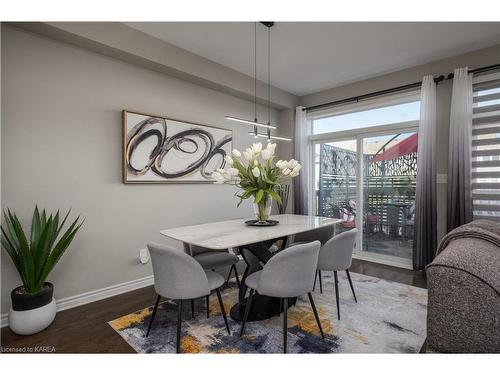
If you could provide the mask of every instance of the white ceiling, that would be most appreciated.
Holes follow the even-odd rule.
[[[273,85],[291,93],[300,96],[356,81],[480,49],[500,43],[500,23],[342,23],[278,22],[271,29],[271,80]],[[250,76],[254,76],[254,23],[194,22],[134,22],[127,25],[194,53]],[[267,82],[267,28],[258,24],[258,78]]]

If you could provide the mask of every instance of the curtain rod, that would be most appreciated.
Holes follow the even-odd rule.
[[[421,86],[422,81],[400,86],[388,89],[377,91],[370,93],[330,102],[303,108],[304,111],[313,110],[353,102],[358,102],[365,99],[371,98],[388,94],[396,92],[408,90],[412,88],[416,88]],[[468,71],[469,74],[486,72],[488,71],[500,69],[500,64],[496,64]],[[433,79],[437,84],[445,80],[453,79],[454,75],[453,73],[449,73],[446,78],[443,74]]]

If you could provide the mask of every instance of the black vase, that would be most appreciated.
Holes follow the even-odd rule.
[[[36,309],[40,307],[44,306],[48,304],[52,301],[53,295],[53,284],[49,282],[45,282],[43,288],[39,292],[35,293],[18,293],[24,286],[20,286],[14,289],[11,293],[12,309],[16,311],[24,311]]]

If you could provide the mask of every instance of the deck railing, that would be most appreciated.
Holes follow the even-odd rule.
[[[379,223],[383,225],[389,223],[388,208],[390,204],[410,205],[414,202],[416,182],[416,153],[411,153],[393,159],[370,163],[371,155],[363,155],[363,179],[364,213],[376,216]],[[357,164],[357,157],[356,152],[325,144],[321,144],[320,151],[319,188],[316,192],[318,214],[322,216],[335,217],[341,217],[340,209],[345,208],[352,210],[355,214],[357,182],[356,176]],[[409,213],[402,209],[399,213],[399,222],[403,223],[408,217],[402,217]]]

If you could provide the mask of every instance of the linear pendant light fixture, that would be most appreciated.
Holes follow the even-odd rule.
[[[267,128],[272,129],[276,129],[276,126],[268,124],[261,123],[257,121],[253,121],[239,118],[231,116],[226,116],[226,119],[237,122],[245,123],[253,125]]]
[[[267,124],[258,121],[257,114],[257,24],[255,21],[254,26],[254,121],[244,119],[232,116],[226,116],[226,119],[237,122],[249,124],[254,126],[253,132],[248,133],[256,138],[261,137],[267,138],[269,143],[273,139],[291,141],[290,138],[275,136],[271,135],[271,129],[276,129],[276,126],[270,124],[270,118],[271,109],[270,98],[270,86],[271,88],[270,79],[270,29],[274,24],[274,22],[260,22],[268,28],[268,104],[268,120]],[[263,134],[258,132],[258,127],[266,128],[267,132]]]
[[[267,138],[269,143],[271,139],[287,141],[291,141],[291,139],[286,137],[277,136],[268,134],[258,133],[257,133],[256,137],[254,132],[253,132],[249,132],[250,135],[254,135],[257,139],[257,137]]]

